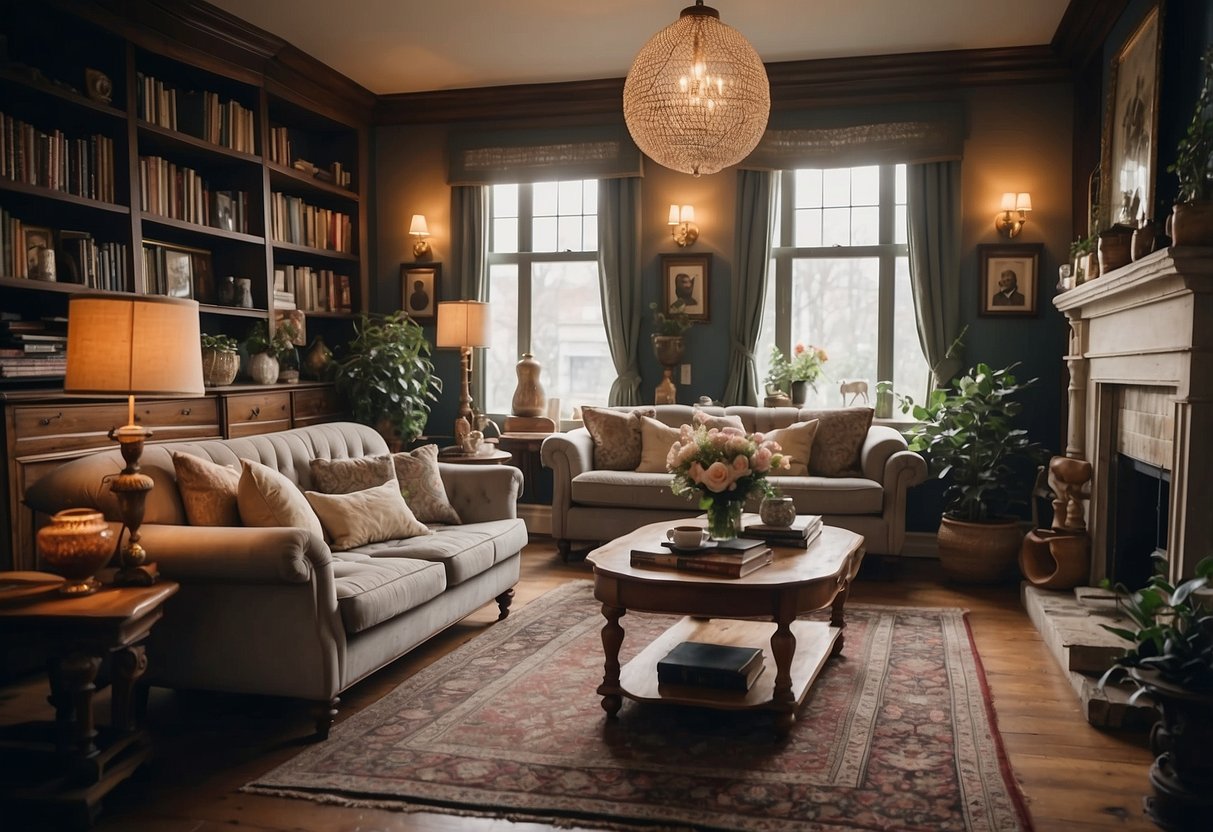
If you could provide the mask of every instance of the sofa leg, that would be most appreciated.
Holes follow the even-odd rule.
[[[510,588],[496,597],[496,600],[499,607],[499,612],[498,621],[504,620],[509,615],[509,609],[515,594],[515,590]]]
[[[560,557],[563,562],[568,562],[571,550],[571,541],[567,539],[559,539],[557,542],[557,550]]]
[[[340,701],[338,696],[325,703],[318,703],[315,707],[315,727],[316,731],[312,741],[322,741],[327,740],[331,728],[334,723]]]

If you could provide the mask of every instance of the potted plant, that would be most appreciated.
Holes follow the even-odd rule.
[[[797,342],[793,350],[793,356],[789,361],[778,346],[772,346],[770,365],[765,381],[765,385],[769,395],[784,395],[789,397],[792,404],[799,406],[807,401],[807,390],[810,386],[816,391],[816,382],[822,374],[824,362],[828,360],[828,353],[822,348]]]
[[[203,333],[200,337],[200,343],[204,385],[209,386],[224,386],[233,383],[239,369],[238,343],[235,338],[223,334],[211,335]]]
[[[258,384],[275,384],[279,379],[281,359],[296,352],[293,339],[298,333],[297,328],[288,320],[281,321],[271,337],[265,320],[258,320],[251,329],[245,341],[245,348],[249,357],[246,370],[251,379]],[[295,361],[296,372],[299,364]]]
[[[1085,238],[1081,238],[1071,243],[1069,251],[1071,262],[1073,263],[1074,285],[1080,285],[1099,276],[1099,268],[1096,250],[1098,239],[1098,231]]]
[[[431,356],[431,345],[425,338],[422,328],[402,310],[387,316],[372,316],[364,313],[355,327],[355,338],[349,343],[346,357],[335,366],[336,387],[354,419],[377,429],[393,448],[399,449],[423,433],[432,403],[443,389],[441,379],[435,375]]]
[[[1185,135],[1178,143],[1175,162],[1168,167],[1168,171],[1175,173],[1180,185],[1174,206],[1170,234],[1174,245],[1213,245],[1213,46],[1205,52],[1201,62],[1203,76],[1192,119]]]
[[[910,449],[925,454],[933,474],[948,483],[944,493],[945,506],[938,535],[939,558],[946,573],[959,580],[982,583],[1003,581],[1014,574],[1023,535],[1018,520],[1007,513],[1014,504],[1024,502],[1030,487],[1027,475],[1043,457],[1043,449],[1014,424],[1022,405],[1013,399],[1036,380],[1019,383],[1011,372],[1016,365],[996,371],[981,362],[946,389],[934,389],[922,407],[903,396],[901,408],[918,422],[906,432]]]
[[[1213,757],[1208,753],[1213,744],[1213,603],[1205,593],[1213,577],[1213,557],[1206,557],[1197,564],[1194,576],[1173,587],[1167,579],[1166,558],[1154,557],[1155,573],[1144,588],[1132,593],[1117,585],[1118,605],[1131,621],[1132,627],[1104,625],[1105,629],[1133,644],[1100,679],[1100,686],[1126,676],[1138,689],[1133,698],[1148,697],[1160,711],[1160,719],[1151,732],[1151,750],[1157,755],[1148,775],[1155,794],[1146,798],[1146,812],[1162,829],[1206,829],[1213,806]]]
[[[672,367],[682,362],[685,346],[683,337],[686,331],[692,326],[692,322],[685,310],[685,303],[681,300],[675,300],[666,311],[660,311],[656,302],[648,304],[653,313],[655,329],[652,337],[655,356],[663,366]]]

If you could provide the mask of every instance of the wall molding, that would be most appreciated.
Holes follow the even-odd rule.
[[[1058,55],[1076,70],[1080,70],[1102,53],[1103,46],[1116,23],[1129,4],[1129,0],[1070,0],[1052,40],[1051,45]]]

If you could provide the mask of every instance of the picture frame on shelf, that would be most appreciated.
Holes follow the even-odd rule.
[[[193,255],[188,251],[178,249],[166,248],[164,255],[165,296],[183,298],[191,298],[193,294]]]
[[[22,242],[26,256],[25,276],[30,279],[48,281],[56,281],[57,277],[55,263],[53,233],[50,228],[26,225],[22,227]]]
[[[1113,58],[1110,68],[1108,96],[1101,142],[1101,188],[1100,209],[1105,225],[1120,223],[1134,226],[1153,217],[1158,144],[1159,83],[1161,59],[1161,4],[1155,2]]]
[[[676,301],[683,301],[682,311],[694,322],[709,322],[710,276],[712,254],[661,254],[662,310],[668,313]]]
[[[441,263],[406,263],[401,265],[401,307],[411,318],[420,323],[431,322],[435,319],[437,304],[439,300],[441,269]]]
[[[211,253],[205,250],[197,249],[190,250],[193,298],[203,303],[217,303],[217,289],[214,278],[212,266]]]
[[[987,317],[1033,317],[1037,315],[1040,281],[1040,262],[1043,250],[1043,244],[979,245],[978,291],[979,315]]]
[[[227,231],[235,231],[235,216],[233,200],[229,194],[216,191],[213,195],[214,205],[214,215],[215,227]]]

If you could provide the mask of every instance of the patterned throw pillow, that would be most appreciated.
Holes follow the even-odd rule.
[[[692,426],[697,425],[701,421],[709,429],[731,427],[745,430],[744,424],[739,416],[735,415],[714,415],[708,414],[698,415],[702,412],[696,406]]]
[[[196,526],[241,526],[241,521],[237,501],[238,486],[241,475],[237,470],[194,455],[173,451],[171,455],[176,475],[178,487],[189,523]]]
[[[404,539],[434,533],[415,517],[403,498],[395,480],[375,487],[344,494],[324,494],[313,491],[304,492],[305,497],[331,539],[331,550],[345,551],[370,543]]]
[[[587,406],[582,408],[583,421],[593,440],[593,467],[598,470],[620,470],[635,471],[640,462],[642,453],[641,426],[640,420],[642,416],[655,417],[655,411],[652,407],[621,411]]]
[[[316,491],[328,494],[345,494],[374,487],[397,479],[391,455],[342,459],[327,459],[319,458],[311,460],[310,465],[313,486]]]
[[[400,452],[391,456],[399,486],[407,503],[417,519],[424,523],[461,524],[461,519],[449,501],[440,475],[437,462],[438,445],[423,445],[410,452]]]
[[[786,469],[772,469],[770,473],[774,476],[808,476],[814,438],[818,432],[819,420],[814,420],[799,422],[784,428],[776,429],[766,432],[765,437],[778,443],[784,453],[791,457],[791,466]]]
[[[668,471],[666,461],[670,448],[679,437],[681,432],[679,428],[671,427],[654,418],[641,416],[642,455],[640,461],[635,471],[646,473],[664,473]]]
[[[302,493],[291,480],[273,468],[251,460],[242,459],[242,471],[238,485],[237,498],[240,517],[245,526],[256,527],[296,527],[311,532],[318,538],[323,539],[324,532],[319,520]]]
[[[798,418],[803,421],[814,419],[820,422],[813,445],[809,466],[810,474],[822,476],[839,476],[856,475],[860,473],[860,453],[873,419],[874,409],[865,407],[857,407],[815,411],[801,410]]]

